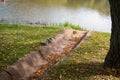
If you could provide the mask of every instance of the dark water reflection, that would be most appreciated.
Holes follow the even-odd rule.
[[[0,20],[1,22],[18,23],[28,23],[33,24],[31,23],[41,24],[45,24],[60,23],[69,22],[78,25],[78,24],[82,26],[84,28],[91,30],[101,31],[106,32],[110,32],[111,24],[110,16],[109,13],[109,9],[108,0],[7,0],[6,4],[4,6],[1,2],[0,5]]]

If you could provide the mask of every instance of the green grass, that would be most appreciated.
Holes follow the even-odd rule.
[[[71,28],[79,30],[83,30],[83,28],[79,25],[75,25],[71,23],[67,22],[66,21],[63,25],[62,23],[62,26]],[[85,30],[85,29],[84,28],[84,30]]]
[[[110,34],[108,33],[103,33],[97,32],[91,36],[86,42],[82,44],[75,50],[71,52],[65,60],[64,60],[58,65],[54,67],[50,70],[48,71],[48,75],[43,79],[45,80],[120,80],[120,79],[105,71],[102,66],[103,66],[104,59],[107,53],[109,48],[109,44]]]
[[[62,25],[61,28],[59,25],[51,26],[44,27],[36,26],[28,26],[17,24],[6,24],[0,23],[0,71],[6,68],[15,62],[20,58],[24,56],[26,54],[33,50],[36,50],[38,47],[39,43],[51,37],[52,37],[62,30],[67,28],[69,28]]]
[[[109,48],[109,44],[110,34],[108,33],[103,33],[97,32],[91,36],[86,42],[82,44],[76,49],[69,54],[67,58],[58,65],[54,67],[50,70],[48,71],[48,75],[43,79],[46,80],[118,80],[120,79],[116,77],[109,73],[105,71],[104,70],[102,66],[104,61],[104,59],[107,53]],[[61,30],[69,28],[80,29],[82,29],[78,26],[73,26],[72,24],[66,23],[62,25],[57,25],[44,27],[34,26],[29,26],[17,24],[4,24],[0,23],[0,71],[6,68],[15,62],[21,57],[33,50],[35,50],[37,49],[40,42],[44,41],[49,38],[52,37],[61,31]]]

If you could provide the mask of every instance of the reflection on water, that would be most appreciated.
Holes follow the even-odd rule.
[[[1,22],[18,23],[25,23],[34,24],[32,23],[39,24],[45,24],[60,23],[69,22],[75,24],[80,25],[84,28],[91,30],[95,30],[99,31],[110,32],[111,22],[109,14],[109,9],[108,0],[7,0],[5,5],[4,6],[1,2],[0,5],[0,20]]]

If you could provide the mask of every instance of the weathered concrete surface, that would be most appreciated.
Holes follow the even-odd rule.
[[[0,73],[0,80],[12,80],[12,77],[8,74],[10,73],[8,73],[5,71],[4,71]]]
[[[78,31],[71,29],[67,29],[69,30],[65,30],[60,33],[53,38],[49,39],[44,43],[41,43],[45,45],[40,45],[39,50],[37,51],[33,51],[26,55],[22,58],[20,59],[15,63],[7,69],[4,71],[0,73],[0,80],[33,80],[38,77],[41,77],[49,68],[50,67],[59,61],[65,56],[66,56],[68,52],[72,50],[72,49],[76,47],[76,46],[83,38],[86,34],[88,32],[84,31]]]
[[[78,45],[83,38],[84,38],[87,33],[86,31],[77,31],[72,29],[68,29],[68,30],[63,31],[59,34],[55,36],[49,44],[41,46],[40,46],[39,50],[40,49],[42,56],[43,54],[44,59],[48,61],[49,63],[48,65],[44,67],[45,69],[41,70],[43,69],[38,70],[37,72],[32,75],[31,74],[30,80],[35,80],[33,79],[37,80],[41,80],[43,76],[43,74],[41,74],[41,71],[45,70],[43,71],[45,72],[52,66],[58,62],[63,58],[73,49],[77,46],[77,43]]]
[[[6,76],[7,72],[6,74],[3,70],[2,74],[0,74],[0,80],[27,80],[28,77],[33,73],[37,71],[40,67],[41,66],[47,64],[47,60],[46,62],[40,55],[38,51],[32,51],[32,52],[26,55],[24,56],[26,57],[21,58],[15,63],[7,69],[4,71],[7,71],[9,74],[8,73],[9,77],[8,75],[5,79],[4,77],[3,74],[4,72]],[[9,78],[9,79],[6,78],[10,77]]]
[[[45,58],[47,57],[45,56],[48,56],[52,54],[63,56],[61,54],[63,53],[64,49],[70,47],[68,48],[72,48],[76,43],[77,45],[78,40],[79,42],[80,40],[84,35],[86,32],[87,31],[76,31],[72,29],[67,29],[69,30],[62,31],[61,33],[54,37],[55,38],[51,41],[52,42],[45,46],[40,46],[40,50]]]

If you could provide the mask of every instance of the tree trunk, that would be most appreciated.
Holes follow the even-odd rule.
[[[104,66],[105,68],[109,68],[120,69],[120,0],[109,0],[110,6],[111,15],[112,23],[112,29],[110,43],[110,48],[108,53],[105,59]]]

